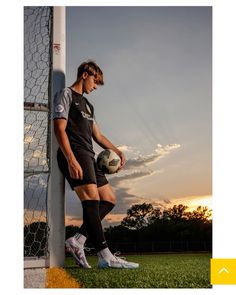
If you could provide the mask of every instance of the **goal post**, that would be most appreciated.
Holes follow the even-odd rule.
[[[53,103],[54,95],[63,88],[65,87],[65,7],[37,6],[25,6],[24,9],[24,268],[29,268],[63,266],[65,258],[65,250],[64,246],[65,234],[65,189],[64,178],[58,168],[56,156],[58,147],[57,141],[54,134],[52,117]]]
[[[59,6],[55,6],[53,12],[53,24],[52,57],[52,80],[50,110],[51,108],[50,129],[50,171],[48,191],[47,202],[47,211],[49,231],[48,241],[49,259],[49,267],[59,267],[64,266],[65,256],[65,183],[64,178],[58,168],[57,159],[57,154],[58,144],[54,132],[52,117],[53,103],[53,99],[56,93],[65,87],[65,7]]]

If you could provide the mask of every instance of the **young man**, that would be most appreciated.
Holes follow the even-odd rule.
[[[92,139],[104,149],[110,148],[117,153],[121,160],[120,170],[125,164],[125,159],[124,154],[111,143],[100,131],[94,119],[94,109],[90,102],[83,95],[84,93],[88,94],[97,89],[98,85],[103,85],[103,73],[96,63],[92,61],[88,61],[81,64],[78,68],[77,79],[72,86],[64,89],[55,97],[54,106],[54,130],[60,147],[57,154],[58,164],[60,169],[74,191],[75,191],[82,203],[83,211],[83,223],[78,233],[73,237],[66,240],[66,246],[70,251],[74,257],[78,265],[85,268],[90,268],[85,256],[84,249],[84,244],[89,234],[98,255],[98,268],[136,268],[140,265],[122,259],[117,257],[111,253],[106,243],[102,227],[101,220],[111,211],[115,204],[116,200],[114,193],[103,172],[98,169],[95,162]]]

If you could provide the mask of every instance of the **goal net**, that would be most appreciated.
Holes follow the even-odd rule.
[[[48,253],[48,238],[49,230],[47,220],[47,201],[48,183],[50,171],[49,150],[49,129],[50,101],[50,93],[51,89],[50,84],[51,71],[52,25],[53,7],[35,7],[24,7],[24,255],[25,259],[35,257],[47,257]]]

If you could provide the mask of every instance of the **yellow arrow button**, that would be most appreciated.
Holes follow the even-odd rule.
[[[236,284],[236,259],[227,259],[213,258],[215,259],[211,259],[211,284],[215,285],[218,284]]]

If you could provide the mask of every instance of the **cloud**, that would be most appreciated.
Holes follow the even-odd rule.
[[[108,227],[112,225],[112,226],[120,224],[122,220],[126,217],[126,214],[122,213],[124,214],[116,214],[118,213],[114,214],[111,213],[109,214],[103,219],[102,223],[104,228]]]
[[[126,213],[127,209],[133,204],[138,202],[139,201],[139,197],[137,195],[130,193],[130,188],[114,188],[117,200],[116,205],[113,211],[113,212],[117,213],[122,214]]]
[[[117,148],[123,152],[133,152],[134,150],[134,148],[129,146],[123,145],[118,145]]]
[[[126,173],[125,175],[123,171],[120,176],[116,176],[109,178],[109,182],[114,186],[118,186],[124,181],[126,181],[145,177],[154,175],[156,172],[160,173],[163,171],[153,170],[148,167],[147,166],[156,162],[162,158],[166,157],[172,151],[179,148],[181,146],[178,144],[169,144],[164,146],[160,144],[157,144],[157,148],[154,151],[154,152],[148,155],[141,155],[140,153],[138,157],[136,157],[132,158],[132,157],[127,160],[124,171],[127,171],[134,170],[130,173]],[[132,147],[124,146],[119,147],[121,150],[131,152],[136,150]]]
[[[138,167],[147,165],[155,163],[155,162],[169,154],[170,154],[171,151],[176,149],[180,147],[180,145],[178,144],[169,144],[164,146],[160,144],[158,144],[157,147],[152,154],[148,155],[140,155],[139,157],[135,158],[128,159],[125,169],[133,169]]]
[[[46,212],[45,208],[41,210],[33,209],[24,209],[24,225],[28,225],[34,222],[45,222],[47,221]]]
[[[32,174],[28,173],[28,174],[24,179],[24,209],[28,209],[37,210],[41,211],[46,209],[47,188],[48,178],[48,174],[46,173],[36,174]]]
[[[199,206],[206,206],[209,208],[207,209],[212,209],[212,195],[186,195],[188,196],[172,199],[171,204],[173,205],[182,204],[188,206],[189,211],[190,210],[193,210],[197,208]]]
[[[125,174],[121,176],[114,177],[109,180],[109,183],[113,186],[118,186],[121,182],[135,179],[139,178],[143,178],[147,176],[150,176],[156,173],[156,171],[151,171],[153,170],[149,169],[144,171],[140,171],[142,170],[131,172],[133,173]]]
[[[66,215],[65,220],[65,226],[67,226],[71,225],[80,227],[81,226],[83,222],[82,218],[81,218],[78,216],[74,216]]]

